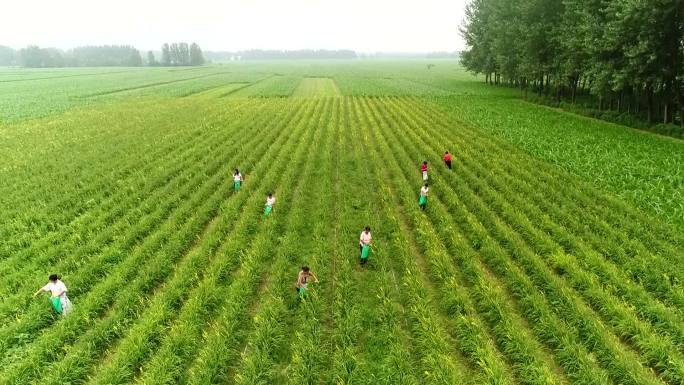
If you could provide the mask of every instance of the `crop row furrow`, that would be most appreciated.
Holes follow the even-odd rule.
[[[444,211],[439,201],[441,197],[429,198],[430,206],[427,216],[438,218],[432,225],[425,218],[417,212],[415,192],[410,190],[410,179],[418,181],[415,172],[396,166],[401,172],[390,180],[397,182],[403,175],[406,182],[396,186],[402,191],[400,204],[415,207],[406,214],[419,236],[417,240],[423,248],[431,276],[442,288],[440,303],[447,313],[454,313],[453,329],[460,344],[460,348],[473,364],[481,367],[481,381],[489,383],[513,383],[507,372],[507,366],[500,361],[499,354],[489,341],[489,334],[474,309],[474,304],[463,294],[469,291],[458,283],[458,274],[448,253],[464,254],[464,247],[448,251],[446,245],[442,244],[432,227],[445,230],[441,235],[450,239],[459,237],[451,223],[444,223],[450,217]],[[537,348],[528,342],[528,336],[522,333],[524,329],[505,307],[489,308],[501,317],[496,324],[494,336],[508,355],[523,383],[555,383],[558,376],[547,365]],[[384,150],[394,158],[410,163],[412,159],[406,155],[402,147],[396,145],[397,139],[392,136],[394,123],[386,120],[376,106],[372,105],[368,107],[375,113],[384,136],[375,140],[379,143],[388,143],[390,148]],[[386,162],[393,158],[387,156]]]
[[[582,292],[592,297],[585,296],[588,304],[592,305],[596,312],[604,317],[606,324],[610,326],[615,335],[627,338],[645,355],[644,364],[650,365],[670,381],[676,383],[681,381],[682,356],[668,338],[658,335],[646,325],[635,318],[629,310],[601,291],[597,293],[598,288],[594,284],[593,291]],[[479,164],[475,163],[463,168],[461,174],[470,177],[472,184],[491,208],[496,210],[502,218],[510,224],[535,251],[536,245],[544,245],[538,252],[553,255],[561,247],[548,236],[534,227],[544,220],[542,213],[536,212],[532,215],[535,220],[529,220],[521,214],[520,208],[526,208],[526,203],[516,201],[516,193],[503,187],[502,196],[490,187],[499,184],[495,181],[491,181],[485,170],[480,169],[478,175],[472,175],[469,170],[481,168]],[[584,287],[575,281],[575,286]],[[490,183],[486,187],[483,181]],[[508,199],[501,199],[504,195]],[[514,208],[513,203],[517,203]]]
[[[558,287],[554,286],[548,286],[543,291],[548,294],[551,287],[560,290],[553,302],[552,311],[571,325],[573,329],[588,348],[599,356],[601,362],[613,377],[622,381],[640,381],[644,383],[657,383],[656,379],[642,365],[633,365],[640,361],[613,336],[605,333],[605,327],[598,321],[591,311],[575,299],[570,300],[567,293],[568,288],[557,282]],[[537,284],[542,284],[540,277],[533,274],[542,274],[544,270],[532,272],[529,266],[540,267],[538,258],[521,239],[520,235],[515,231],[519,229],[519,225],[514,223],[511,227],[495,215],[480,196],[476,196],[474,191],[481,195],[490,191],[490,187],[478,179],[468,180],[468,185],[473,187],[473,191],[457,191],[464,202],[471,205],[479,220],[485,221],[485,227],[503,248],[504,255],[509,255],[512,259],[526,267],[525,272],[531,276]],[[559,309],[559,298],[569,300],[567,308]],[[543,277],[553,282],[557,277],[548,274]],[[491,266],[494,271],[500,272],[501,264]],[[486,235],[479,241],[484,242],[491,235]],[[467,170],[463,169],[461,175],[467,177]],[[509,289],[513,292],[517,287],[510,285]],[[464,197],[472,197],[472,201],[468,201]],[[501,196],[498,201],[506,201]],[[453,177],[452,181],[459,181]],[[503,257],[499,254],[499,260]],[[491,262],[491,258],[486,261]]]
[[[242,352],[234,377],[234,384],[244,384],[273,383],[277,379],[284,380],[278,364],[289,341],[294,325],[288,314],[290,309],[296,306],[292,303],[296,297],[292,289],[294,268],[299,263],[306,263],[307,256],[310,252],[307,247],[315,242],[314,233],[309,231],[310,225],[305,217],[306,213],[319,217],[321,200],[325,197],[329,183],[324,183],[322,177],[330,166],[324,160],[332,145],[330,130],[330,122],[335,122],[335,115],[338,111],[337,104],[332,104],[332,117],[327,113],[321,115],[314,125],[325,127],[317,130],[309,145],[317,151],[309,154],[305,165],[298,164],[291,167],[301,170],[290,206],[281,215],[287,215],[286,230],[270,268],[271,273],[263,284],[261,297],[265,298],[253,316],[251,330],[246,339],[247,344]],[[312,266],[315,272],[318,266]]]
[[[119,227],[134,221],[135,215],[139,212],[133,208],[146,207],[146,202],[150,201],[150,195],[157,192],[160,187],[171,182],[178,173],[188,167],[184,162],[192,157],[200,146],[210,147],[214,138],[205,134],[214,127],[215,123],[209,123],[206,118],[195,130],[178,130],[188,134],[181,137],[163,141],[170,143],[150,152],[140,152],[146,156],[136,160],[126,157],[122,165],[114,165],[113,169],[118,170],[123,169],[124,173],[111,174],[107,179],[114,179],[118,180],[114,194],[96,183],[96,188],[106,196],[101,201],[91,197],[88,204],[89,209],[73,219],[62,228],[49,235],[42,238],[37,242],[6,259],[0,267],[0,274],[7,277],[3,282],[3,289],[8,288],[16,289],[7,273],[11,272],[15,275],[21,275],[25,270],[46,264],[47,257],[78,254],[80,249],[87,249],[83,254],[94,252],[92,245],[101,245],[112,239],[115,234],[119,234]],[[232,127],[239,127],[238,123],[249,117],[243,115],[240,119],[233,122]],[[157,173],[155,179],[150,184],[149,173]],[[24,261],[29,255],[33,256],[28,264]],[[44,258],[36,258],[36,253]],[[173,161],[170,167],[165,166]],[[211,120],[219,120],[215,116]],[[236,105],[241,109],[245,106]],[[217,133],[228,135],[221,131]]]
[[[104,337],[110,333],[120,334],[135,315],[137,309],[145,303],[137,298],[156,286],[173,265],[191,246],[191,242],[206,226],[227,191],[225,180],[226,170],[217,173],[218,167],[208,175],[214,175],[207,180],[207,176],[201,173],[196,176],[192,197],[180,205],[169,221],[150,237],[111,273],[108,279],[97,285],[81,303],[77,305],[73,314],[65,320],[61,320],[54,326],[57,330],[44,335],[27,349],[29,357],[45,354],[55,348],[48,348],[56,343],[63,345],[59,338],[75,339],[74,331],[87,330],[97,321],[99,327],[91,332]],[[263,143],[248,152],[244,150],[235,154],[239,158],[240,154],[249,155],[248,159],[258,159],[268,148],[268,143]],[[108,308],[119,309],[110,316],[100,319],[101,312]],[[116,288],[131,287],[116,299]],[[272,130],[273,135],[289,136],[282,131]],[[227,159],[219,158],[218,163],[224,166]],[[144,259],[149,263],[142,264],[145,268],[141,272],[139,267]],[[28,365],[37,359],[27,359],[23,365]],[[113,307],[108,306],[111,300],[115,300]],[[243,197],[237,196],[234,200],[241,201]],[[139,272],[137,280],[132,278]],[[257,168],[253,173],[259,173]],[[239,202],[234,203],[239,207]],[[265,163],[262,167],[268,167]]]
[[[246,344],[245,338],[247,331],[245,325],[248,321],[249,313],[246,309],[249,305],[250,298],[254,297],[259,288],[253,282],[259,282],[265,271],[263,265],[270,255],[274,254],[283,240],[282,233],[288,222],[286,216],[294,205],[292,201],[295,187],[302,183],[298,173],[303,169],[307,154],[307,147],[318,131],[316,125],[309,118],[313,116],[323,117],[330,113],[329,103],[316,103],[317,109],[306,114],[304,119],[295,126],[295,130],[302,132],[295,143],[290,144],[284,151],[291,155],[292,163],[284,163],[279,166],[278,176],[287,183],[277,189],[283,193],[282,201],[279,201],[272,217],[263,225],[268,227],[259,235],[263,241],[263,246],[246,267],[244,273],[228,294],[228,298],[218,311],[218,318],[211,325],[203,336],[204,345],[195,355],[194,359],[187,365],[187,376],[183,381],[190,384],[209,384],[222,383],[230,377],[229,368],[238,357],[241,349],[237,346]],[[284,129],[289,130],[294,129],[286,124]],[[269,266],[273,263],[269,260]]]
[[[139,204],[138,208],[129,203],[131,215],[125,216],[114,226],[101,229],[99,224],[95,230],[99,232],[92,240],[70,251],[68,256],[50,264],[52,271],[59,271],[61,275],[67,277],[74,275],[70,282],[75,289],[72,295],[76,296],[88,290],[94,282],[93,277],[102,275],[139,241],[155,230],[171,212],[176,192],[184,188],[183,184],[190,181],[189,177],[197,172],[197,166],[204,165],[215,160],[223,150],[219,148],[212,149],[208,142],[203,145],[199,143],[191,147],[192,152],[185,157],[177,160],[179,167],[175,167],[177,176],[165,175],[155,178],[154,185],[166,184],[159,187],[151,193],[140,195],[131,194]],[[0,312],[2,319],[13,315],[22,310],[29,298],[25,293],[39,284],[29,280],[33,284],[30,288],[25,282],[15,295],[7,296],[0,306]],[[50,260],[40,261],[46,258],[33,258],[32,262],[36,261],[40,264],[48,264]],[[208,135],[209,140],[222,139],[216,134]],[[106,241],[101,233],[111,238],[111,242]],[[28,263],[27,269],[35,264]],[[26,277],[18,277],[20,278],[26,281]],[[30,270],[37,270],[36,266]]]

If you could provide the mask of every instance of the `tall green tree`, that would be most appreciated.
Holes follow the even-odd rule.
[[[677,122],[684,125],[683,75],[684,51],[684,0],[641,0],[637,1],[591,0],[473,0],[466,9],[466,22],[461,31],[469,49],[462,54],[462,64],[474,73],[485,73],[485,81],[519,86],[525,90],[532,88],[549,96],[553,90],[558,101],[564,96],[575,102],[577,94],[586,91],[597,101],[597,109],[638,115],[650,121]]]
[[[168,43],[164,43],[162,46],[162,57],[161,64],[164,66],[170,66],[172,63],[171,55],[171,51],[170,47]]]
[[[195,66],[201,65],[205,63],[205,60],[202,51],[200,47],[197,43],[192,43],[189,48],[190,52],[189,51],[190,59],[190,65]]]

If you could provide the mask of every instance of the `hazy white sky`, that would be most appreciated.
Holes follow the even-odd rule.
[[[197,41],[204,50],[236,50],[252,48],[275,49],[327,48],[332,49],[352,49],[363,52],[388,51],[418,52],[459,50],[464,46],[458,30],[462,22],[466,0],[243,0],[0,0],[0,44],[20,48],[30,44],[63,48],[85,45],[114,44],[131,44],[140,49],[158,49],[163,42],[184,41]]]

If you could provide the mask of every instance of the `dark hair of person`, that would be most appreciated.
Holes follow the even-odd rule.
[[[424,161],[423,164],[427,165],[428,162],[426,161]]]
[[[365,230],[369,232],[371,231],[371,228],[368,226],[367,227],[366,225]]]
[[[239,173],[239,169],[236,168],[235,171],[234,175],[240,174]]]
[[[302,271],[306,272],[310,272],[308,271],[310,270],[308,266],[304,265],[306,266],[302,266]]]
[[[448,154],[449,152],[450,151],[445,151],[445,154]]]
[[[49,277],[49,281],[57,281],[59,278],[57,274],[51,274]]]
[[[428,183],[424,183],[426,184],[423,186],[428,187]]]

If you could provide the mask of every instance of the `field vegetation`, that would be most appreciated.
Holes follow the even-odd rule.
[[[331,61],[238,63],[189,69],[43,70],[3,69],[0,74],[0,271],[0,384],[596,384],[671,385],[684,383],[684,220],[682,163],[684,143],[520,101],[510,89],[488,87],[449,60],[377,61],[351,63]],[[30,297],[53,271],[62,274],[75,309],[67,318],[52,314],[47,300]],[[307,263],[320,280],[302,302],[293,290],[299,267]],[[358,267],[358,236],[364,225],[373,228],[373,245],[369,266]],[[419,211],[420,163],[429,161],[430,194],[426,211]],[[273,214],[264,218],[263,205],[269,191],[278,198]],[[238,167],[246,179],[241,189],[234,192],[230,173]],[[454,169],[449,171],[441,162],[445,149],[454,153]]]

